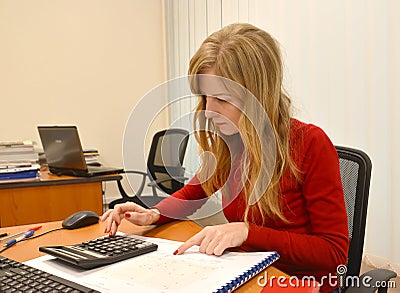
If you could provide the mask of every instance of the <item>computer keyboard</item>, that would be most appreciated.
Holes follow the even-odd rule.
[[[24,264],[20,262],[1,256],[0,257],[0,292],[22,292],[26,293],[35,292],[54,292],[77,293],[83,292],[84,293],[91,293],[100,292],[78,284],[43,271]]]
[[[115,236],[106,236],[78,244],[69,246],[48,246],[40,247],[39,250],[48,254],[56,257],[68,263],[83,269],[89,269],[113,263],[144,254],[157,250],[158,245],[135,237],[131,235],[117,235]]]

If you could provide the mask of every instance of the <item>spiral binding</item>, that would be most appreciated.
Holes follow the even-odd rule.
[[[273,254],[263,260],[246,271],[220,288],[212,293],[228,293],[233,291],[253,277],[264,269],[271,265],[274,262],[279,259],[280,255],[276,252],[273,253]]]

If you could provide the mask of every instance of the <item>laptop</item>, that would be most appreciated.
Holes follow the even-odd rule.
[[[83,177],[87,177],[111,174],[120,173],[124,170],[120,168],[114,168],[102,166],[88,166],[85,160],[77,128],[76,126],[38,126],[38,130],[46,158],[49,169],[51,173],[59,175],[67,175]]]

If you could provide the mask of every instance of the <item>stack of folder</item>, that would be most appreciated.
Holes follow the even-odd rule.
[[[87,165],[92,165],[96,166],[97,165],[101,165],[100,161],[99,160],[99,155],[100,155],[98,150],[96,149],[84,149],[83,152],[85,159]]]
[[[38,156],[34,148],[34,143],[30,141],[22,141],[20,142],[0,142],[0,181],[26,179],[34,179],[38,178],[39,174],[40,166],[38,163]]]

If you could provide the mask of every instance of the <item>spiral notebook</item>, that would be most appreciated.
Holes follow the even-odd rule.
[[[212,293],[220,293],[231,292],[238,288],[239,287],[259,273],[268,267],[274,262],[279,259],[279,254],[276,252],[269,252],[269,255],[266,257],[261,261],[250,268],[246,271],[239,275],[235,278],[231,280],[224,285],[222,287]]]
[[[181,242],[138,236],[134,236],[158,244],[158,250],[147,254],[96,269],[85,271],[64,265],[48,255],[26,262],[32,266],[102,292],[124,292],[160,292],[169,293],[198,292],[200,287],[202,292],[231,292],[249,280],[257,274],[275,262],[279,257],[278,252],[226,252],[220,257],[207,255],[199,252],[197,247],[193,247],[181,255],[173,255],[173,251],[183,243]]]

